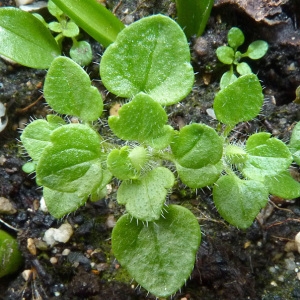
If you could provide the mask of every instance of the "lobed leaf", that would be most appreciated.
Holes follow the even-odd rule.
[[[292,162],[292,156],[287,146],[281,141],[275,138],[270,138],[271,134],[264,132],[260,132],[262,133],[257,133],[250,136],[246,143],[246,151],[248,155],[248,158],[245,163],[241,168],[243,175],[248,178],[263,181],[266,176],[275,176],[287,170]]]
[[[199,246],[201,238],[200,228],[197,220],[193,214],[187,209],[181,206],[171,205],[166,210],[165,217],[160,219],[145,226],[140,222],[137,224],[128,213],[121,217],[114,228],[112,234],[112,245],[113,253],[121,264],[140,285],[153,294],[158,297],[166,297],[173,294],[184,285],[185,281],[190,275],[193,269],[195,260],[195,256]]]
[[[102,57],[100,65],[100,73],[102,82],[109,91],[121,97],[130,98],[141,92],[145,93],[152,97],[154,100],[162,105],[170,105],[178,102],[188,95],[192,88],[194,81],[194,76],[193,69],[190,63],[190,50],[185,35],[177,23],[168,17],[160,15],[146,17],[126,27],[118,36],[115,42],[109,46]]]
[[[222,89],[216,96],[214,102],[214,109],[217,119],[221,122],[228,125],[235,125],[240,122],[247,121],[251,120],[257,116],[262,106],[263,102],[263,98],[262,88],[258,79],[256,75],[251,74],[241,76],[236,80]]]
[[[44,69],[49,67],[54,58],[60,55],[60,49],[54,38],[41,21],[29,13],[15,8],[7,7],[9,8],[0,8],[0,54],[15,61],[20,64],[29,67],[39,69]]]
[[[171,188],[174,184],[175,179],[173,173],[169,169],[162,167],[157,167],[144,175],[144,176],[137,180],[123,181],[118,190],[117,195],[117,203],[126,205],[126,209],[129,214],[138,219],[144,221],[149,221],[158,220],[160,217],[167,193],[169,188]]]
[[[171,145],[171,149],[178,164],[185,168],[195,169],[199,169],[205,166],[209,165],[213,165],[219,162],[222,156],[223,148],[223,142],[222,138],[218,135],[214,129],[206,125],[202,124],[191,124],[183,127],[180,131],[175,137]]]
[[[93,121],[98,119],[102,113],[103,107],[103,103],[101,95],[96,87],[91,86],[91,82],[87,73],[77,64],[69,58],[65,57],[58,57],[53,61],[45,79],[44,90],[44,95],[49,105],[58,113],[76,116],[85,121]]]
[[[36,171],[38,184],[42,185],[50,189],[62,192],[73,193],[77,193],[78,197],[83,197],[92,193],[102,181],[101,153],[100,142],[100,136],[92,129],[86,125],[76,124],[71,124],[62,126],[53,131],[50,137],[51,143],[44,150],[38,163]]]
[[[213,189],[213,199],[219,213],[226,221],[235,226],[242,229],[245,229],[251,226],[260,209],[266,205],[268,200],[268,191],[264,184],[255,180],[243,180],[234,175],[227,175],[219,178]]]
[[[35,161],[38,161],[40,158],[44,149],[51,143],[50,138],[52,131],[66,123],[60,117],[52,115],[47,115],[47,121],[43,119],[39,119],[34,121],[26,126],[22,133],[20,137],[22,143],[30,157]]]

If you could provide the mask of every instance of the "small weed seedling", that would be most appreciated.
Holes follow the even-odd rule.
[[[201,239],[201,233],[197,218],[184,206],[166,204],[166,197],[176,180],[180,180],[189,187],[195,189],[208,186],[213,188],[213,200],[218,211],[225,220],[238,228],[245,229],[249,227],[259,212],[266,204],[270,194],[289,199],[300,197],[300,184],[289,174],[289,168],[293,161],[300,164],[300,125],[296,124],[289,146],[265,132],[252,134],[242,145],[230,144],[229,134],[238,123],[253,120],[259,113],[263,103],[262,88],[256,74],[248,73],[227,82],[215,97],[214,111],[223,129],[219,132],[207,125],[199,123],[189,124],[177,131],[167,124],[168,118],[165,107],[179,102],[189,94],[194,84],[194,74],[190,61],[190,51],[185,34],[176,22],[167,17],[159,15],[144,18],[123,29],[114,40],[106,39],[101,28],[96,26],[88,28],[88,11],[91,15],[91,22],[97,22],[97,10],[93,1],[52,0],[72,19],[94,37],[101,36],[109,44],[100,61],[100,75],[102,82],[108,91],[127,100],[120,110],[118,115],[109,117],[108,124],[115,137],[124,141],[123,146],[98,132],[97,120],[102,116],[103,104],[100,92],[92,86],[88,74],[70,58],[60,56],[56,42],[45,27],[45,40],[48,44],[46,63],[36,65],[50,65],[44,84],[44,97],[56,114],[50,114],[44,119],[35,120],[24,129],[20,140],[33,161],[26,163],[23,169],[27,172],[36,172],[37,183],[43,187],[43,194],[49,212],[58,219],[76,210],[88,200],[95,201],[106,195],[106,186],[115,177],[121,182],[117,192],[117,202],[126,207],[126,212],[117,222],[112,233],[112,248],[115,256],[121,264],[140,285],[158,297],[166,297],[175,293],[185,282],[192,272],[196,255]],[[228,64],[234,64],[238,46],[243,43],[239,33],[236,38],[230,37],[229,42],[233,55]],[[248,56],[252,58],[260,57],[253,48],[249,46]],[[69,123],[70,115],[79,118],[79,123]],[[20,14],[15,10],[6,10],[7,14]],[[41,21],[26,15],[35,24]],[[14,39],[9,42],[18,45],[19,40]],[[12,56],[17,55],[11,44]],[[80,5],[87,6],[80,12]]]
[[[216,53],[218,58],[222,63],[230,65],[230,70],[224,73],[221,79],[220,85],[221,89],[237,79],[237,77],[234,72],[234,65],[236,66],[236,70],[239,75],[244,75],[253,73],[250,67],[246,62],[240,62],[241,58],[248,57],[254,60],[262,58],[266,53],[268,49],[268,45],[265,41],[257,40],[251,43],[248,47],[246,52],[242,53],[236,50],[244,43],[244,34],[238,27],[234,27],[229,30],[227,37],[228,42],[228,46],[224,46],[218,47]]]
[[[73,44],[70,50],[70,56],[74,61],[80,65],[85,66],[91,63],[92,59],[92,51],[91,47],[89,43],[85,41],[78,41],[77,37],[79,34],[79,27],[71,20],[65,15],[63,11],[58,8],[53,2],[52,0],[48,0],[48,9],[51,14],[58,20],[50,22],[52,23],[47,24],[43,17],[38,14],[34,14],[46,27],[53,32],[57,33],[55,39],[61,49],[63,39],[67,37],[72,39]]]
[[[119,219],[112,233],[112,246],[114,254],[121,264],[140,285],[158,297],[166,297],[176,292],[184,283],[192,271],[196,254],[201,238],[199,225],[195,216],[186,208],[176,205],[166,205],[166,196],[178,176],[183,183],[192,188],[213,187],[213,200],[221,216],[232,225],[242,229],[249,228],[259,211],[267,204],[269,193],[285,198],[294,198],[300,196],[300,184],[293,179],[288,170],[294,157],[297,162],[300,149],[299,126],[296,127],[289,147],[281,141],[264,132],[253,134],[244,145],[231,144],[227,136],[237,123],[254,119],[260,111],[263,101],[262,88],[256,74],[245,74],[223,88],[215,97],[214,108],[217,119],[226,126],[221,134],[205,124],[190,124],[177,131],[167,124],[168,117],[163,107],[177,103],[191,92],[194,81],[194,75],[190,60],[189,46],[181,28],[168,17],[157,15],[139,20],[121,31],[115,42],[108,47],[101,60],[100,67],[101,80],[109,92],[129,100],[119,111],[119,115],[109,117],[108,124],[115,135],[124,142],[123,147],[109,142],[95,130],[93,124],[102,114],[103,104],[101,96],[97,89],[91,86],[89,77],[79,65],[65,57],[58,57],[54,59],[47,74],[44,87],[44,97],[55,112],[62,115],[76,116],[81,121],[77,124],[71,124],[58,115],[48,115],[46,120],[35,120],[26,127],[21,136],[22,143],[33,160],[24,166],[25,171],[36,171],[37,183],[42,186],[45,200],[50,213],[58,219],[73,211],[89,200],[98,200],[106,194],[106,186],[114,176],[121,181],[117,194],[117,203],[125,205],[127,213]]]

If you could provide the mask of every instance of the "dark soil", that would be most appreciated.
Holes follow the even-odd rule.
[[[1,220],[18,229],[18,233],[0,222],[0,227],[17,237],[25,261],[18,273],[0,279],[0,299],[114,299],[118,300],[141,299],[155,299],[136,284],[114,258],[111,251],[110,240],[111,230],[107,224],[107,219],[113,217],[117,220],[122,214],[124,208],[118,206],[115,200],[116,184],[112,183],[112,191],[106,198],[94,203],[88,203],[62,220],[57,220],[38,209],[42,194],[33,177],[24,173],[21,168],[27,160],[18,141],[20,128],[32,118],[44,118],[48,111],[42,99],[31,107],[26,108],[42,95],[41,90],[46,72],[12,65],[0,59],[0,101],[7,106],[9,123],[6,129],[0,133],[0,196],[9,199],[18,211],[12,215],[0,215]],[[177,203],[190,208],[199,220],[203,235],[194,270],[186,285],[172,299],[250,299],[279,300],[300,299],[300,282],[296,275],[300,268],[300,253],[285,251],[287,242],[292,241],[300,229],[300,208],[298,200],[289,201],[273,198],[248,231],[241,231],[225,223],[218,214],[213,204],[209,188],[199,191],[189,190],[178,181],[167,203]],[[265,39],[269,44],[269,51],[262,60],[249,62],[253,70],[261,80],[264,87],[265,101],[262,113],[252,122],[239,124],[232,137],[233,140],[245,140],[249,134],[258,131],[267,131],[284,141],[288,141],[293,127],[300,117],[298,105],[292,102],[295,98],[295,91],[300,82],[300,32],[297,26],[300,19],[299,1],[261,1],[270,8],[265,12],[259,1],[251,1],[257,13],[264,13],[259,21],[255,19],[255,13],[243,5],[243,1],[216,1],[206,31],[202,37],[190,41],[192,61],[196,73],[196,82],[192,93],[180,105],[172,106],[169,111],[169,123],[176,128],[191,122],[204,122],[213,126],[217,124],[205,111],[211,107],[224,67],[216,60],[215,49],[226,42],[227,31],[234,25],[242,29],[246,37],[245,46],[257,39]],[[121,2],[117,9],[117,1],[107,1],[107,5],[127,24],[150,14],[159,13],[174,16],[175,8],[171,1],[126,0]],[[66,219],[72,226],[75,232],[69,242],[45,249],[41,246],[36,255],[31,254],[27,248],[28,239],[41,240],[45,231],[51,227],[58,228]],[[93,41],[94,63],[86,69],[93,80],[99,79],[98,64],[103,49]],[[111,95],[105,96],[105,91],[98,81],[93,81],[105,97],[107,110],[117,99]],[[26,282],[20,274],[29,268],[34,276]],[[13,1],[0,1],[0,7],[14,5]],[[72,251],[68,256],[62,254],[65,249]],[[56,263],[51,263],[50,258],[57,258]],[[299,171],[295,166],[295,177]]]

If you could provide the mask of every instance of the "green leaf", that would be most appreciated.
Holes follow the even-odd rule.
[[[45,147],[50,144],[50,136],[53,130],[59,127],[64,124],[64,120],[57,116],[49,115],[47,117],[48,121],[41,119],[36,120],[26,126],[22,133],[20,138],[23,145],[31,158],[35,161],[39,160]]]
[[[188,38],[195,34],[198,36],[202,35],[209,17],[214,1],[212,0],[203,0],[199,1],[191,0],[176,0],[176,5],[177,17],[176,21],[178,22],[183,29],[185,33]]]
[[[248,47],[248,48],[244,56],[247,56],[252,59],[259,59],[263,57],[266,53],[268,49],[268,43],[264,41],[260,40],[259,40],[252,42]]]
[[[20,267],[23,261],[23,259],[21,253],[18,248],[18,244],[17,240],[3,230],[0,230],[0,278],[1,278],[9,274],[11,274],[17,271]]]
[[[239,228],[244,229],[250,227],[261,208],[262,208],[267,204],[268,198],[268,190],[261,182],[253,180],[242,180],[234,175],[227,175],[219,178],[213,189],[213,200],[220,215],[229,223]]]
[[[169,188],[171,188],[174,184],[175,179],[173,173],[168,169],[163,167],[159,167],[147,173],[144,176],[137,180],[123,181],[117,192],[117,203],[126,205],[127,212],[137,219],[144,221],[149,221],[158,220],[160,217],[167,193]]]
[[[238,28],[236,27],[232,27],[229,31],[227,37],[228,43],[231,48],[236,49],[244,43],[244,35],[242,31]]]
[[[78,196],[76,192],[72,193],[62,192],[44,187],[43,190],[43,196],[48,210],[51,215],[56,218],[59,219],[72,212],[76,211],[80,206],[84,205],[87,200],[88,195],[84,196]]]
[[[87,33],[104,46],[107,47],[110,43],[114,42],[119,32],[124,28],[124,24],[111,12],[102,5],[95,0],[53,0],[54,3],[67,15],[80,27],[86,31]]]
[[[79,28],[74,22],[70,21],[63,20],[60,22],[62,27],[62,32],[65,37],[71,37],[69,38],[76,37],[79,33]]]
[[[225,157],[227,161],[231,164],[238,164],[246,162],[248,158],[248,155],[246,151],[241,147],[236,145],[228,144],[225,149]]]
[[[241,168],[243,175],[248,178],[257,180],[264,181],[265,176],[275,176],[287,170],[292,162],[292,157],[290,152],[287,146],[281,141],[275,138],[270,138],[271,134],[264,132],[260,132],[262,133],[257,133],[250,136],[246,143],[246,151],[248,155],[248,158],[244,165]]]
[[[140,285],[157,297],[166,297],[175,293],[185,282],[192,272],[194,265],[196,253],[200,244],[201,236],[200,228],[197,220],[193,214],[187,209],[181,206],[171,205],[166,209],[165,218],[162,218],[145,226],[140,222],[137,225],[130,215],[124,215],[118,221],[112,232],[112,245],[113,253],[121,264]]]
[[[43,69],[48,68],[54,58],[60,55],[60,49],[50,32],[41,21],[27,12],[14,8],[0,8],[0,54],[13,60],[22,65],[38,69]]]
[[[82,66],[86,66],[90,64],[92,60],[92,51],[91,46],[88,42],[84,41],[78,41],[80,42],[73,43],[73,44],[70,50],[70,57],[77,63]]]
[[[300,165],[300,122],[298,122],[295,126],[292,132],[292,133],[289,144],[288,146],[293,156],[294,161],[299,165]]]
[[[130,156],[130,148],[127,146],[125,146],[120,149],[113,149],[109,154],[107,158],[107,165],[109,169],[113,174],[116,177],[121,180],[132,179],[136,179],[140,176],[139,170],[136,169],[133,164],[132,161],[129,156]],[[143,147],[138,147],[141,148]]]
[[[98,183],[102,181],[101,152],[100,142],[101,142],[100,136],[92,129],[86,125],[78,124],[71,124],[62,126],[53,131],[50,137],[51,143],[44,150],[38,163],[36,171],[38,184],[45,186],[53,190],[70,193],[77,193],[78,197],[83,197],[92,193],[98,187]]]
[[[214,102],[214,109],[217,119],[221,122],[228,125],[235,125],[240,122],[252,120],[259,113],[263,103],[263,98],[264,98],[259,80],[255,74],[251,74],[241,76],[236,80],[221,90],[216,96]]]
[[[213,165],[219,162],[222,156],[223,148],[223,142],[222,138],[218,135],[214,129],[206,125],[202,124],[189,124],[191,125],[184,126],[176,136],[175,136],[171,146],[172,151],[176,160],[182,167],[194,169],[199,169],[205,166],[209,165]]]
[[[55,16],[58,20],[63,15],[63,11],[58,8],[57,5],[54,4],[52,0],[49,0],[48,3],[48,9],[51,15]]]
[[[212,184],[216,182],[220,175],[222,170],[222,165],[220,162],[219,164],[213,165],[208,165],[198,169],[185,168],[178,164],[176,164],[176,169],[181,180],[184,184],[191,188],[202,188],[207,186],[211,186]]]
[[[300,183],[295,180],[294,180],[289,171],[285,171],[275,176],[266,176],[264,182],[267,187],[268,187],[269,191],[270,194],[275,195],[282,198],[288,199],[292,199],[300,197]]]
[[[56,21],[52,21],[54,22],[50,22],[48,25],[49,29],[54,32],[59,33],[61,33],[63,31],[62,27],[60,23]]]
[[[72,115],[76,116],[86,121],[93,121],[98,119],[102,113],[103,107],[103,103],[101,95],[96,87],[91,86],[91,83],[88,75],[80,66],[70,59],[66,57],[58,57],[53,61],[45,79],[44,90],[44,95],[49,105],[58,113]]]
[[[242,63],[238,63],[236,68],[238,73],[241,75],[251,74],[252,72],[251,68],[250,67],[247,63],[243,62]]]
[[[193,69],[190,63],[190,50],[184,33],[176,22],[165,16],[159,15],[146,17],[128,26],[119,34],[115,43],[109,46],[102,57],[100,65],[100,73],[102,82],[109,91],[121,97],[130,98],[141,92],[149,94],[154,100],[162,105],[170,105],[178,102],[188,95],[192,88],[194,81],[194,74]]]
[[[217,48],[216,53],[217,56],[220,61],[225,64],[229,64],[229,65],[233,63],[235,57],[234,55],[234,51],[231,47],[225,46],[221,46]]]
[[[143,142],[150,143],[159,137],[164,136],[168,129],[166,124],[167,120],[167,115],[164,109],[148,95],[143,93],[140,93],[134,97],[132,101],[122,106],[122,107],[118,112],[120,116],[109,116],[108,123],[115,135],[124,140],[134,140],[143,143]]]
[[[224,73],[221,78],[220,83],[220,88],[223,89],[228,85],[232,83],[236,80],[237,80],[237,76],[231,71],[228,71]]]

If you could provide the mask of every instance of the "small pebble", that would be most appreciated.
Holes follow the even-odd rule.
[[[110,217],[109,215],[106,221],[106,226],[109,228],[113,228],[115,226],[116,222],[114,215],[110,215]]]
[[[59,260],[55,257],[51,257],[50,260],[51,265],[52,264],[56,264],[58,261]]]
[[[0,198],[0,214],[15,214],[17,211],[14,207],[12,203],[7,198],[1,197]]]
[[[68,256],[71,251],[71,250],[66,248],[66,249],[63,250],[62,255],[64,256]]]
[[[54,228],[49,228],[45,233],[43,239],[48,245],[52,246],[58,242],[66,243],[71,237],[73,233],[73,230],[71,225],[67,223],[66,224],[62,224],[58,229]]]

